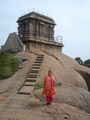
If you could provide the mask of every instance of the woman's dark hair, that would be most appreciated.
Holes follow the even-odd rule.
[[[51,74],[52,72],[52,70],[50,68],[48,71],[48,74]]]

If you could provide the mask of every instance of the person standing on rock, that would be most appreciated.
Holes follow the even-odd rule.
[[[43,90],[42,95],[45,95],[46,99],[46,105],[50,105],[53,101],[53,98],[56,92],[55,87],[55,78],[52,73],[52,70],[50,70],[49,69],[48,74],[44,79],[44,86]]]

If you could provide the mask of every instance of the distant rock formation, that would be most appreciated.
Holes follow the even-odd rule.
[[[1,51],[7,51],[18,52],[23,51],[23,46],[24,46],[18,35],[14,32],[12,33],[10,33],[6,41],[5,45],[1,46]]]

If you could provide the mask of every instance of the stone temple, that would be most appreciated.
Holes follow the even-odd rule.
[[[55,25],[56,25],[54,20],[51,18],[36,12],[32,12],[30,13],[20,17],[19,18],[17,21],[18,25],[18,33],[19,39],[18,41],[22,40],[21,41],[24,46],[24,51],[26,50],[30,50],[34,48],[40,48],[42,50],[47,50],[47,49],[51,51],[54,50],[62,51],[62,49],[63,45],[61,41],[57,42],[54,36],[54,29]],[[10,38],[7,43],[8,45],[5,44],[2,48],[4,50],[6,50],[10,48],[10,50],[12,45],[9,44],[9,40],[12,41],[13,39],[12,37],[8,37]],[[16,50],[17,52],[23,49],[20,49],[16,47],[11,49],[14,51]],[[14,43],[15,40],[13,42],[14,46],[18,46]],[[59,39],[61,40],[61,38],[56,38]],[[13,33],[10,34],[10,35],[12,34],[13,37]],[[8,46],[10,47],[7,47]]]

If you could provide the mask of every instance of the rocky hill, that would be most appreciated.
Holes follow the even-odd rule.
[[[17,57],[27,59],[27,60],[22,63],[19,71],[15,73],[12,77],[5,80],[1,80],[0,83],[0,120],[36,120],[34,119],[41,120],[63,120],[67,119],[74,120],[90,120],[90,91],[89,93],[90,87],[90,68],[85,67],[81,66],[75,61],[71,58],[64,54],[56,51],[45,51],[34,49],[34,50],[26,52],[21,52],[17,54]],[[53,104],[49,106],[44,105],[43,102],[43,98],[41,94],[42,89],[31,91],[33,92],[29,95],[23,94],[19,94],[18,91],[19,89],[23,84],[26,79],[29,72],[38,54],[40,55],[43,54],[44,58],[37,77],[37,82],[43,82],[44,77],[47,73],[48,69],[52,69],[56,79],[56,83],[60,83],[61,85],[57,87],[56,88],[57,92]]]

